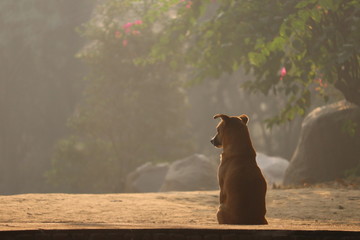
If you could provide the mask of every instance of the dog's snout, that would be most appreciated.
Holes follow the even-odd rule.
[[[221,145],[221,141],[220,143],[218,139],[216,136],[209,141],[216,147],[220,147]]]

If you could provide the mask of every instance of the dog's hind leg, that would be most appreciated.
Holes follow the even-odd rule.
[[[226,218],[224,216],[224,212],[222,208],[222,204],[223,205],[222,203],[219,207],[218,211],[217,212],[217,219],[219,224],[225,224],[225,220]]]

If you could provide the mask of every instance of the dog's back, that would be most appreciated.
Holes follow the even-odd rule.
[[[249,119],[245,114],[238,117],[230,117],[226,115],[220,114],[213,118],[221,117],[222,120],[217,127],[218,133],[211,141],[216,147],[223,148],[223,152],[221,155],[221,161],[218,172],[218,177],[220,188],[220,204],[217,216],[220,224],[241,224],[245,225],[260,224],[268,224],[265,218],[266,210],[265,198],[267,187],[266,182],[255,160],[256,154],[251,142],[250,136],[246,125]]]
[[[222,159],[222,163],[220,164],[218,176],[220,185],[220,204],[217,216],[220,224],[244,224],[248,225],[257,224],[268,224],[265,218],[266,210],[265,198],[267,185],[261,172],[256,163],[239,164],[243,159],[235,159]]]

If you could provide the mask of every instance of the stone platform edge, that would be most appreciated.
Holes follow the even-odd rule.
[[[247,240],[260,240],[264,239],[268,240],[272,239],[279,240],[287,239],[294,240],[308,239],[321,240],[360,240],[360,231],[342,231],[320,230],[276,230],[242,229],[231,229],[177,228],[134,228],[132,229],[54,229],[22,230],[10,230],[0,231],[0,239],[3,240],[73,240],[101,240],[105,239],[110,240],[236,240],[240,239]]]

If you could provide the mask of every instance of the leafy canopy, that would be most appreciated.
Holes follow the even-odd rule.
[[[192,66],[192,81],[196,82],[211,78],[218,78],[225,73],[231,74],[243,67],[247,73],[254,75],[255,79],[245,82],[244,87],[252,92],[283,94],[287,97],[288,102],[282,111],[268,123],[272,124],[294,119],[298,115],[303,116],[310,105],[312,92],[318,92],[326,101],[330,98],[325,89],[330,85],[341,91],[347,100],[360,105],[359,53],[360,35],[360,2],[355,0],[306,0],[298,1],[276,0],[208,0],[197,1],[173,0],[160,0],[155,7],[144,19],[155,22],[172,13],[173,17],[163,26],[161,39],[153,46],[150,61],[170,61],[175,70],[183,70],[189,66]]]

